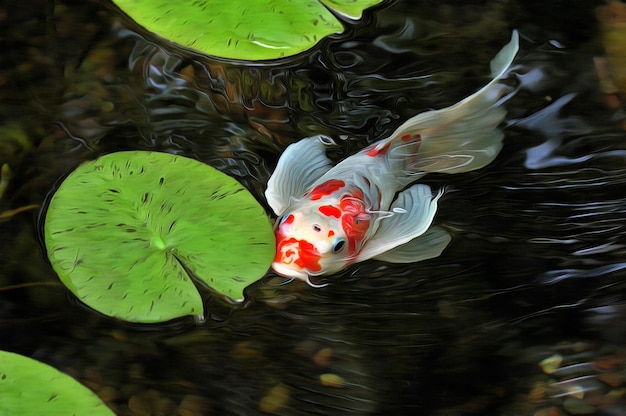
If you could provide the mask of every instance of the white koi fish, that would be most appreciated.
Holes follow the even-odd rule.
[[[275,227],[276,252],[272,267],[277,274],[292,278],[303,279],[313,286],[309,277],[334,273],[351,264],[369,259],[398,263],[415,262],[439,256],[452,239],[441,227],[431,226],[442,191],[433,196],[429,186],[420,183],[404,189],[429,172],[460,173],[478,169],[490,163],[498,154],[502,146],[503,132],[497,128],[507,113],[499,101],[508,88],[497,81],[506,73],[518,51],[518,33],[514,32],[511,40],[491,62],[492,81],[472,95],[450,107],[421,113],[405,122],[388,138],[375,143],[333,166],[325,153],[326,148],[334,143],[331,138],[321,135],[303,139],[289,146],[282,155],[270,180],[265,194],[269,204],[278,217]]]

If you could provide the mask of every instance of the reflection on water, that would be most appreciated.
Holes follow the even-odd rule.
[[[276,64],[245,65],[191,55],[164,42],[155,44],[103,2],[40,2],[40,8],[16,3],[0,7],[7,29],[0,70],[1,115],[0,163],[9,163],[13,176],[0,202],[0,347],[35,357],[72,374],[103,397],[120,414],[334,414],[382,415],[459,414],[619,414],[623,407],[625,264],[624,196],[626,144],[622,108],[606,106],[592,59],[603,54],[591,2],[578,9],[559,1],[542,2],[545,12],[523,2],[415,2],[398,0],[367,13],[362,23],[323,41],[317,49]],[[53,185],[80,162],[108,152],[131,149],[164,151],[194,157],[239,179],[262,203],[265,185],[282,149],[302,137],[324,132],[340,140],[342,147],[330,156],[338,159],[386,136],[409,117],[427,109],[448,106],[483,85],[489,77],[487,64],[515,27],[522,33],[522,51],[508,80],[517,90],[509,99],[504,150],[492,165],[463,175],[430,175],[424,180],[436,189],[447,186],[436,220],[454,235],[453,243],[439,258],[410,265],[391,265],[372,261],[356,265],[328,279],[329,286],[315,290],[297,282],[288,284],[271,273],[248,289],[246,306],[232,309],[209,297],[207,322],[198,326],[186,321],[154,327],[135,327],[100,317],[70,299],[47,264],[38,237],[37,212],[2,214],[43,202]],[[547,375],[545,362],[562,362],[556,371]]]

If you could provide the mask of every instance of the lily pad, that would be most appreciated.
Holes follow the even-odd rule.
[[[149,31],[184,46],[207,54],[226,58],[246,60],[266,60],[295,55],[310,48],[327,35],[343,32],[342,24],[331,11],[353,19],[359,19],[364,9],[382,2],[384,0],[251,0],[231,2],[220,0],[182,0],[175,2],[167,2],[160,0],[114,0],[115,4],[135,21]]]
[[[65,179],[50,201],[45,221],[44,234],[48,256],[61,281],[84,303],[103,314],[134,322],[160,322],[187,315],[203,314],[202,300],[192,278],[233,299],[241,300],[246,286],[263,276],[268,269],[274,254],[274,238],[271,225],[264,210],[247,190],[234,179],[207,165],[186,157],[154,152],[130,151],[109,154],[80,166]]]
[[[48,365],[22,355],[0,350],[0,415],[65,415],[88,414],[92,416],[114,416],[113,412],[91,391],[69,376]]]

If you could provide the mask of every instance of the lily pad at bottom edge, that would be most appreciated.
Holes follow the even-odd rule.
[[[114,416],[113,412],[91,391],[71,377],[48,365],[27,357],[7,351],[0,351],[0,415],[26,416],[31,415],[71,415]]]
[[[263,276],[268,269],[274,254],[274,238],[271,225],[264,210],[247,190],[234,179],[207,165],[189,158],[158,152],[129,151],[109,154],[81,165],[66,178],[52,197],[45,217],[44,234],[48,256],[61,281],[84,303],[103,314],[133,322],[161,322],[182,316],[203,314],[203,303],[191,276],[234,300],[243,300],[243,288]]]

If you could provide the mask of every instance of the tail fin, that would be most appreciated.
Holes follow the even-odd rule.
[[[443,109],[424,112],[408,120],[395,131],[390,138],[376,144],[376,148],[381,147],[389,148],[387,156],[391,165],[404,166],[405,174],[412,175],[428,172],[459,173],[478,169],[490,163],[498,154],[502,146],[503,133],[497,128],[506,115],[505,109],[497,103],[507,90],[505,85],[498,83],[499,79],[507,72],[518,50],[518,32],[514,31],[510,42],[506,44],[491,62],[492,80],[480,90],[456,104]],[[417,143],[420,149],[415,153]],[[394,141],[399,144],[395,146]]]

